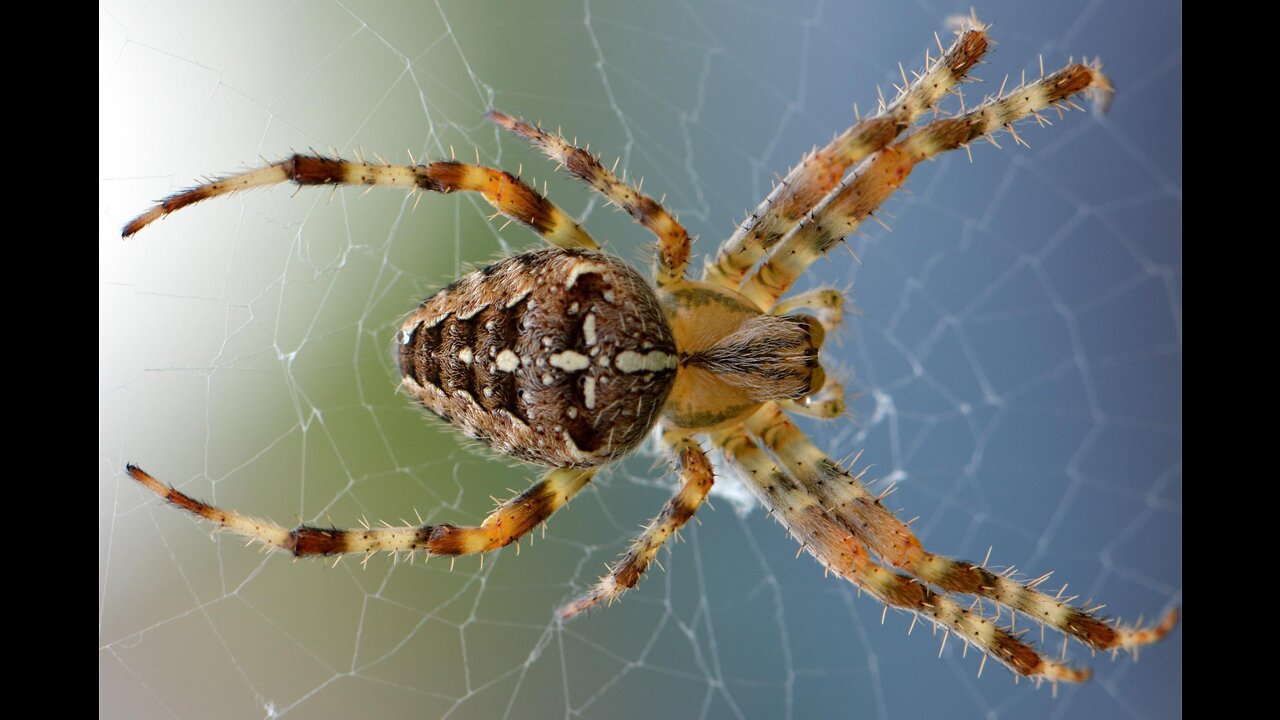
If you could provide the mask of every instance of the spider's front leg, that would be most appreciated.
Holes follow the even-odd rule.
[[[964,147],[1005,127],[1020,142],[1012,124],[1029,116],[1043,121],[1039,111],[1054,107],[1060,109],[1073,106],[1073,97],[1082,93],[1098,94],[1104,104],[1112,86],[1096,65],[1075,63],[983,103],[976,108],[959,116],[935,120],[875,154],[831,191],[775,246],[767,259],[742,285],[741,292],[763,308],[772,307],[810,265],[853,231],[903,185],[916,165],[940,154]]]
[[[881,497],[871,493],[861,482],[861,475],[850,474],[819,449],[790,421],[776,404],[769,404],[745,423],[752,434],[762,439],[791,475],[858,536],[859,541],[885,561],[946,592],[986,598],[1073,637],[1095,650],[1132,649],[1158,641],[1176,625],[1177,610],[1169,612],[1156,627],[1119,626],[1093,612],[1035,589],[1039,582],[1021,583],[977,565],[928,552],[910,529],[881,503]]]
[[[926,68],[909,83],[903,71],[903,86],[894,100],[882,103],[880,111],[847,129],[826,146],[811,153],[789,172],[756,209],[720,247],[714,261],[707,260],[703,279],[736,289],[747,272],[838,183],[847,171],[869,156],[882,149],[962,82],[968,72],[986,52],[990,42],[984,26],[974,20],[945,52],[935,61],[926,60]]]
[[[289,529],[269,521],[222,509],[196,499],[160,482],[137,466],[130,465],[125,469],[133,479],[171,504],[216,524],[219,530],[230,531],[266,546],[286,551],[296,556],[329,556],[359,553],[368,556],[381,551],[393,553],[423,551],[430,555],[456,556],[494,550],[515,542],[545,521],[583,488],[595,474],[596,469],[554,469],[525,491],[503,503],[477,527],[460,527],[445,523],[406,527],[385,526],[343,529],[302,525]]]
[[[610,603],[624,592],[637,584],[665,542],[676,533],[690,519],[705,500],[714,482],[714,472],[709,460],[696,441],[684,434],[669,431],[663,434],[663,442],[670,450],[680,476],[680,486],[656,517],[652,519],[626,552],[611,568],[609,574],[600,579],[587,593],[562,607],[558,614],[563,618],[569,618],[603,601]]]
[[[849,580],[889,606],[914,613],[973,645],[1020,675],[1049,681],[1082,682],[1090,676],[1089,670],[1073,667],[1045,657],[1032,646],[980,614],[967,610],[946,594],[936,592],[909,577],[881,567],[871,557],[853,529],[828,507],[809,487],[778,467],[748,435],[743,425],[717,433],[714,440],[762,504],[826,569]]]

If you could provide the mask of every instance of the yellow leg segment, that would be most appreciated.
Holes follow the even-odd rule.
[[[554,135],[498,111],[491,111],[487,117],[497,125],[524,138],[583,182],[632,216],[634,220],[651,231],[659,241],[655,281],[660,287],[683,279],[689,256],[691,241],[686,229],[659,203],[617,177],[586,150],[575,146],[558,134]]]
[[[602,602],[610,604],[627,590],[637,585],[663,545],[690,519],[705,500],[714,482],[713,469],[705,454],[694,440],[676,433],[669,432],[664,435],[664,441],[672,449],[682,484],[656,517],[652,519],[623,556],[610,568],[610,572],[585,594],[561,608],[559,613],[562,618],[569,618]]]

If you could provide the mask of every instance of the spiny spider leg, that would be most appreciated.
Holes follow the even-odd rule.
[[[986,52],[989,42],[985,27],[973,21],[973,27],[963,31],[949,49],[900,91],[897,97],[878,112],[847,129],[826,146],[808,155],[789,173],[719,249],[715,261],[707,261],[703,278],[735,289],[748,271],[840,181],[847,170],[886,146],[963,80],[967,72]]]
[[[138,467],[130,464],[125,470],[138,482],[170,503],[230,531],[262,544],[289,552],[296,556],[337,555],[353,553],[400,552],[424,551],[431,555],[455,556],[490,551],[507,545],[520,539],[562,507],[590,481],[597,469],[552,469],[524,492],[504,502],[477,527],[459,527],[446,523],[416,527],[369,527],[358,529],[327,528],[302,525],[289,529],[268,521],[221,509],[192,498],[170,486],[166,486]]]
[[[1105,94],[1111,91],[1110,83],[1095,65],[1071,64],[1030,84],[1022,85],[1007,94],[988,100],[973,110],[955,117],[937,120],[917,130],[873,156],[834,189],[773,249],[768,258],[743,285],[742,292],[762,307],[771,307],[816,259],[849,234],[903,184],[916,164],[941,153],[963,147],[1006,126],[1013,133],[1011,124],[1047,108],[1069,106],[1071,96],[1088,91]]]
[[[1090,670],[1072,667],[1044,657],[1030,644],[996,625],[992,620],[964,608],[948,595],[936,592],[909,577],[892,572],[875,563],[847,524],[822,505],[812,492],[774,464],[748,435],[744,427],[740,426],[716,433],[715,441],[771,515],[787,528],[793,537],[828,570],[845,578],[889,606],[907,610],[958,636],[1020,675],[1053,681],[1082,682],[1090,676]]]
[[[1177,620],[1177,611],[1170,612],[1158,626],[1147,628],[1118,626],[1088,611],[1036,590],[1039,581],[1024,584],[974,564],[927,552],[912,531],[881,503],[881,496],[873,495],[856,476],[843,469],[817,447],[791,422],[776,404],[770,403],[746,421],[746,428],[760,438],[796,480],[857,535],[858,540],[885,561],[946,592],[984,597],[1069,635],[1096,650],[1130,649],[1157,641],[1171,630]]]
[[[439,161],[424,165],[378,164],[299,154],[278,162],[214,180],[173,194],[125,225],[122,234],[126,239],[165,215],[200,201],[250,189],[292,182],[300,186],[319,185],[353,185],[394,187],[442,193],[461,191],[478,192],[499,211],[514,221],[526,226],[551,243],[560,247],[596,249],[599,245],[569,215],[510,173],[490,168],[453,161]]]
[[[641,193],[639,189],[619,180],[611,170],[605,167],[588,151],[570,144],[563,136],[548,133],[527,123],[495,110],[488,113],[487,118],[499,126],[524,138],[549,157],[566,168],[568,172],[632,216],[634,220],[651,231],[659,240],[655,281],[659,287],[681,280],[684,276],[690,252],[690,238],[686,230],[660,203]]]
[[[569,618],[603,601],[609,603],[637,584],[665,542],[679,530],[694,514],[704,501],[714,482],[714,472],[709,460],[696,441],[679,433],[664,433],[664,442],[671,449],[680,475],[680,487],[664,506],[660,513],[649,522],[624,555],[610,568],[610,572],[585,594],[561,608],[558,614],[563,618]]]

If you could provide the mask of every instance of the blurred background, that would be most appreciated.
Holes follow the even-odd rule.
[[[919,625],[908,638],[909,616],[890,612],[802,556],[782,529],[748,504],[731,477],[657,571],[615,607],[561,626],[552,611],[595,579],[667,497],[673,480],[653,454],[636,456],[604,475],[523,552],[394,566],[386,557],[329,565],[261,554],[160,504],[121,473],[129,460],[193,495],[290,525],[298,519],[350,527],[361,518],[472,524],[537,473],[467,446],[399,394],[389,347],[403,313],[466,269],[539,242],[523,228],[485,220],[492,210],[474,197],[425,196],[415,210],[402,192],[280,188],[207,203],[177,214],[123,243],[118,228],[154,200],[197,179],[308,148],[390,157],[475,158],[536,180],[615,254],[648,267],[649,235],[482,118],[490,106],[558,127],[637,177],[691,229],[698,264],[803,153],[841,129],[912,67],[969,3],[658,2],[438,3],[106,2],[100,3],[99,215],[99,715],[110,717],[384,716],[649,718],[964,717],[1168,717],[1182,714],[1182,629],[1135,661],[1066,650],[1097,673],[1084,687],[1034,688],[992,662],[978,678],[979,656]],[[827,362],[857,395],[851,420],[800,423],[836,458],[862,451],[872,475],[901,483],[892,501],[934,551],[1040,573],[1130,622],[1182,603],[1182,25],[1180,4],[1094,0],[1026,3],[992,0],[975,7],[999,43],[965,89],[968,102],[998,88],[1002,77],[1099,55],[1119,91],[1108,115],[1079,111],[1021,131],[1031,150],[1003,139],[923,166],[888,207],[891,232],[873,224],[801,283],[849,288],[860,310],[826,347]]]

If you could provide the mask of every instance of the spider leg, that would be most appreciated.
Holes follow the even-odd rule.
[[[714,482],[714,474],[710,462],[696,441],[686,436],[669,432],[664,435],[664,441],[672,451],[681,479],[680,487],[664,506],[661,512],[646,525],[644,530],[634,541],[628,550],[589,591],[560,609],[558,614],[563,618],[572,617],[602,601],[609,603],[637,584],[665,542],[679,530],[694,514],[704,501]]]
[[[446,193],[457,191],[478,192],[501,213],[532,230],[549,242],[560,247],[596,249],[599,245],[569,215],[510,173],[486,167],[453,161],[439,161],[424,165],[399,165],[358,162],[318,156],[297,154],[281,161],[210,181],[171,195],[124,226],[122,236],[128,238],[167,214],[204,200],[241,191],[291,182],[300,186],[317,185],[347,185],[397,187],[413,190]]]
[[[973,110],[954,117],[937,120],[920,128],[871,157],[823,198],[773,249],[768,258],[744,284],[740,290],[761,307],[771,307],[816,259],[853,231],[905,182],[915,165],[944,152],[963,147],[1004,127],[1011,128],[1013,123],[1051,107],[1069,108],[1073,95],[1088,91],[1104,95],[1112,90],[1109,82],[1096,66],[1076,63],[983,103]]]
[[[781,405],[790,411],[825,420],[834,419],[845,415],[848,407],[845,398],[845,389],[842,383],[828,378],[819,392],[798,400],[782,400]]]
[[[886,146],[963,80],[966,73],[985,53],[988,47],[986,27],[975,23],[973,27],[964,30],[948,50],[935,61],[927,63],[924,71],[916,74],[914,81],[902,87],[894,100],[881,106],[880,111],[847,129],[826,146],[809,154],[776,186],[756,209],[718,249],[714,262],[708,259],[702,279],[736,289],[747,272],[839,182],[847,170]]]
[[[504,502],[477,527],[459,527],[448,524],[401,527],[388,526],[341,529],[302,525],[289,529],[271,522],[209,505],[160,482],[137,466],[128,465],[125,470],[135,480],[170,503],[230,531],[267,546],[287,551],[295,556],[338,555],[351,553],[400,552],[424,551],[431,555],[455,556],[494,550],[516,541],[546,520],[589,482],[597,469],[553,469],[524,492]]]
[[[648,229],[657,237],[659,242],[655,280],[660,287],[681,280],[684,276],[690,252],[690,238],[685,228],[658,202],[643,194],[636,188],[618,179],[612,171],[605,167],[588,151],[573,145],[560,135],[554,135],[498,111],[490,111],[486,117],[495,124],[524,138],[549,157],[565,167],[570,173],[632,216],[634,220]]]
[[[906,525],[881,504],[881,496],[873,495],[860,480],[861,475],[850,474],[820,450],[790,421],[776,404],[770,403],[745,423],[750,432],[761,439],[792,476],[817,497],[820,503],[854,531],[860,541],[887,562],[944,591],[989,599],[1064,633],[1097,650],[1132,649],[1159,640],[1174,627],[1178,612],[1172,611],[1154,628],[1118,626],[1088,610],[1037,590],[1038,581],[1022,583],[969,562],[929,553]]]
[[[817,318],[825,330],[829,331],[839,326],[843,319],[844,294],[834,288],[825,287],[812,290],[787,299],[774,306],[769,313],[773,315],[784,315],[793,314],[799,310],[807,310]]]
[[[887,605],[912,612],[970,643],[1017,674],[1051,681],[1082,682],[1090,676],[1089,669],[1077,668],[1044,657],[1033,646],[981,615],[963,607],[947,594],[938,593],[907,576],[890,571],[876,564],[859,540],[858,534],[836,515],[826,508],[810,487],[799,482],[775,465],[740,426],[717,433],[714,439],[760,501],[797,541],[827,569],[856,584]]]

